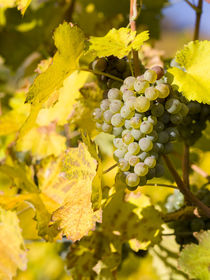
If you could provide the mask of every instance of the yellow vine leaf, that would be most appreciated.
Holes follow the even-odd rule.
[[[64,152],[66,148],[65,141],[66,143],[66,139],[64,136],[60,135],[56,132],[56,128],[54,124],[52,124],[48,126],[36,127],[32,128],[23,138],[21,138],[16,147],[18,151],[30,151],[32,155],[38,159],[40,159],[47,156],[53,155],[58,156],[63,152]]]
[[[96,174],[97,161],[91,156],[85,144],[81,142],[77,148],[70,148],[67,152],[64,158],[63,163],[63,179],[61,176],[61,180],[68,180],[68,185],[66,187],[59,191],[54,187],[55,196],[57,192],[62,191],[64,195],[61,207],[54,212],[51,219],[55,222],[59,222],[59,225],[62,230],[63,234],[69,239],[73,241],[80,240],[83,236],[87,235],[89,231],[94,229],[96,220],[95,214],[92,208],[91,198],[92,192],[92,182]]]
[[[58,125],[64,125],[67,121],[73,108],[73,106],[76,102],[76,101],[81,95],[79,91],[79,90],[84,84],[88,78],[90,74],[86,72],[82,72],[74,71],[69,77],[64,80],[63,86],[59,91],[59,97],[58,101],[53,107],[41,109],[38,115],[37,120],[36,122],[40,125],[45,126],[50,124],[51,122],[56,121]]]
[[[18,10],[20,10],[22,15],[24,15],[26,10],[30,4],[31,2],[31,0],[16,0],[17,6],[18,6]]]
[[[15,275],[16,275],[17,269],[25,270],[27,265],[26,252],[24,245],[20,227],[19,226],[19,222],[16,213],[9,211],[3,210],[5,209],[0,208],[0,280],[12,280]]]
[[[54,39],[57,50],[56,54],[54,55],[52,64],[48,67],[46,71],[38,75],[31,87],[28,93],[26,101],[27,102],[32,104],[30,114],[28,118],[24,124],[20,132],[19,139],[25,135],[34,126],[39,112],[49,99],[54,101],[47,104],[50,106],[55,103],[55,102],[58,97],[58,91],[63,85],[64,80],[72,73],[78,68],[78,64],[79,58],[83,52],[84,44],[84,35],[82,31],[76,26],[72,26],[66,22],[62,23],[64,24],[59,25],[54,34]]]
[[[90,53],[93,52],[99,57],[114,55],[120,58],[127,56],[132,49],[139,50],[144,41],[148,40],[149,38],[148,31],[145,31],[141,33],[136,36],[136,32],[128,28],[121,28],[117,30],[117,29],[113,28],[103,37],[91,37],[90,40],[91,46],[90,44],[89,51]]]
[[[210,84],[209,80],[210,66],[210,59],[209,55],[210,51],[210,41],[193,41],[184,46],[182,50],[178,51],[175,58],[182,68],[182,69],[175,67],[169,69],[168,72],[174,76],[173,84],[178,85],[179,89],[188,100],[193,100],[205,103],[210,104]]]

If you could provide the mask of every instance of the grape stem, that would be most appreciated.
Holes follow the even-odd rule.
[[[137,7],[137,0],[130,0],[130,15],[129,20],[131,28],[132,31],[136,31],[136,21],[138,17],[139,13]],[[135,76],[139,76],[140,74],[140,61],[138,55],[138,51],[134,50],[131,52],[133,53],[133,57],[134,71]],[[140,3],[140,7],[139,11],[141,10],[142,4],[143,1],[141,0]]]
[[[177,189],[177,186],[166,184],[159,184],[153,183],[155,184],[150,183],[152,184],[147,184],[144,186],[148,186],[161,187],[165,187]],[[142,187],[144,187],[143,185]]]
[[[114,80],[121,82],[123,82],[123,80],[117,77],[107,73],[96,70],[92,70],[87,68],[80,68],[79,71],[85,71],[93,73],[97,75],[103,75],[108,77]]]
[[[210,218],[210,208],[207,206],[196,197],[184,183],[174,167],[169,158],[165,155],[163,155],[163,158],[169,170],[173,176],[177,185],[179,189],[183,194],[188,202],[195,205],[202,210],[203,214],[209,218]]]
[[[117,163],[115,164],[103,172],[103,174],[105,174],[109,172],[113,169],[119,165]]]
[[[188,145],[186,144],[184,144],[184,150],[182,162],[183,177],[183,181],[187,188],[189,188],[189,169],[190,165],[189,160],[189,153],[190,149]]]

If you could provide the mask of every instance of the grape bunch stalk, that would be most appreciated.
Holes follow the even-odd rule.
[[[161,160],[161,153],[165,154],[170,153],[173,149],[173,142],[180,136],[177,127],[187,115],[189,111],[186,100],[166,82],[166,77],[164,77],[164,71],[160,66],[156,66],[151,69],[146,70],[143,75],[137,77],[129,76],[124,80],[120,88],[113,88],[108,91],[107,98],[100,103],[100,108],[96,108],[93,113],[93,117],[96,122],[96,126],[99,131],[115,135],[113,142],[115,148],[114,155],[114,159],[119,163],[119,168],[126,177],[125,180],[128,188],[134,190],[139,185],[145,185],[148,180],[157,177],[162,177],[164,170]]]

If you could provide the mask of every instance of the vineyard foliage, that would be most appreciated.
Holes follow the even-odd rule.
[[[196,38],[182,46],[173,57],[164,57],[161,50],[155,48],[155,42],[160,39],[161,30],[162,8],[173,4],[165,0],[149,0],[137,1],[138,14],[129,17],[130,4],[135,1],[79,0],[0,0],[0,280],[74,279],[89,280],[141,279],[162,280],[210,280],[210,201],[209,170],[210,154],[209,150],[210,134],[210,41]],[[135,20],[136,28],[131,23]]]

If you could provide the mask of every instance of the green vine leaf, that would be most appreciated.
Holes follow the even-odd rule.
[[[173,84],[178,85],[179,89],[188,100],[192,100],[205,103],[210,104],[210,85],[209,81],[210,63],[209,55],[210,51],[210,41],[193,41],[184,46],[182,50],[177,52],[175,58],[177,63],[179,63],[182,68],[173,67],[168,70],[174,77]]]
[[[123,58],[123,57],[128,55],[132,49],[139,50],[144,41],[148,40],[149,36],[148,31],[141,32],[141,33],[136,36],[136,32],[128,28],[121,28],[117,30],[117,29],[113,28],[103,37],[93,37],[93,35],[90,39],[90,46],[88,52],[94,52],[96,56],[100,57],[113,55],[119,58]]]
[[[187,245],[182,251],[180,255],[179,261],[179,265],[182,271],[186,272],[190,277],[195,278],[201,280],[209,280],[210,278],[210,231],[204,231],[206,232],[199,233],[197,236],[198,242],[199,240],[199,245],[194,244],[190,245]]]

